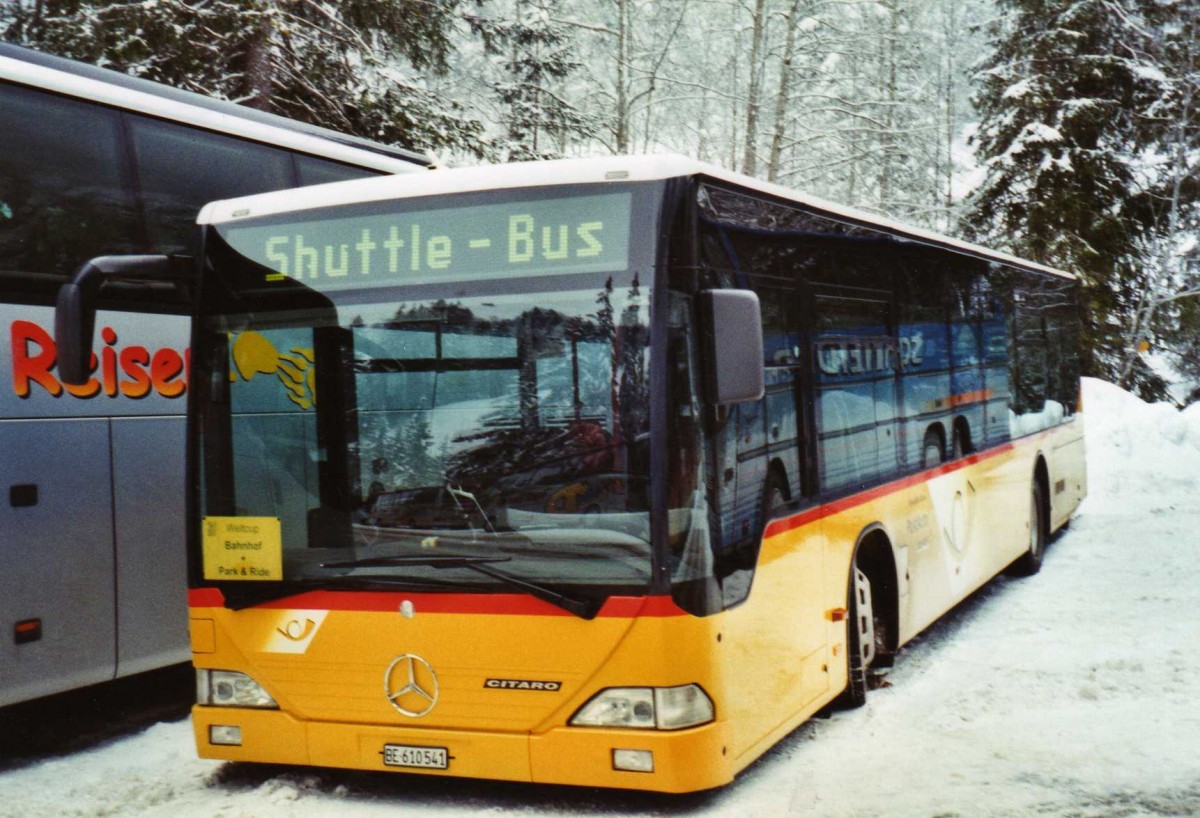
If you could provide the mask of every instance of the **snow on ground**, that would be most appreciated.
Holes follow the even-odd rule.
[[[1068,531],[1051,545],[1041,574],[1027,580],[998,579],[904,650],[886,688],[873,691],[865,708],[814,720],[793,733],[730,786],[712,793],[673,797],[314,769],[231,765],[195,759],[188,722],[161,723],[126,739],[0,771],[0,816],[167,816],[171,818],[448,815],[659,814],[838,816],[1140,816],[1200,814],[1200,656],[1194,647],[1200,623],[1200,406],[1181,413],[1165,405],[1149,406],[1107,384],[1088,380],[1085,392],[1091,495]]]

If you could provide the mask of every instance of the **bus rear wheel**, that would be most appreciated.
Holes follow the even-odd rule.
[[[1015,576],[1030,576],[1037,573],[1041,568],[1046,544],[1046,527],[1044,519],[1043,491],[1041,481],[1034,479],[1030,496],[1030,508],[1028,542],[1027,550],[1008,569],[1009,574]]]

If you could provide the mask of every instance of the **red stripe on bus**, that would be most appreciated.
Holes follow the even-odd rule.
[[[775,520],[768,525],[764,533],[764,539],[779,535],[819,520],[925,482],[933,478],[950,473],[1010,451],[1016,446],[1010,442],[985,451],[969,455],[957,461],[940,465],[868,490],[817,506],[792,516]]]
[[[403,601],[410,600],[419,612],[510,615],[573,616],[569,612],[530,596],[518,594],[413,593],[386,591],[317,591],[304,592],[281,599],[263,603],[254,607],[260,609],[284,609],[379,612],[396,612]],[[597,616],[622,618],[679,616],[686,615],[669,596],[625,597],[612,596],[606,601]],[[225,599],[218,588],[195,588],[189,590],[188,602],[190,608],[223,607]]]
[[[949,408],[956,408],[972,404],[986,402],[994,396],[993,389],[983,389],[950,396],[927,402],[924,408],[928,411],[934,411]]]
[[[951,396],[949,402],[951,407],[958,407],[976,403],[982,403],[991,400],[994,395],[993,390],[989,389],[983,389]]]

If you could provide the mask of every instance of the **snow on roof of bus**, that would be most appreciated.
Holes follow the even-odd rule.
[[[0,43],[0,79],[89,101],[126,109],[353,164],[394,172],[418,170],[431,164],[430,158],[419,153],[375,142],[222,100],[165,85],[110,69],[68,59],[7,43]]]
[[[929,244],[1074,279],[1070,273],[799,192],[677,154],[644,155],[580,158],[436,169],[422,174],[354,180],[209,203],[199,212],[198,224],[214,224],[325,207],[448,194],[563,185],[615,184],[689,177],[704,177],[728,183],[812,209],[837,220],[878,228],[913,241]]]

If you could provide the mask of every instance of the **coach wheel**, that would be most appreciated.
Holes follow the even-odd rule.
[[[953,459],[957,460],[972,452],[973,448],[970,442],[969,432],[965,420],[955,424],[953,436],[952,453]]]
[[[850,585],[847,613],[847,651],[846,655],[848,676],[846,688],[835,703],[844,708],[856,708],[865,704],[868,685],[868,669],[875,656],[874,617],[871,596],[870,578],[855,565]]]
[[[769,472],[764,485],[762,505],[763,521],[764,526],[769,521],[776,511],[789,501],[785,479],[780,476],[779,472],[772,468]]]
[[[1043,491],[1040,481],[1035,479],[1031,489],[1028,541],[1027,551],[1012,564],[1008,573],[1017,576],[1030,576],[1037,573],[1042,565],[1046,541],[1046,528],[1043,518]]]
[[[944,446],[941,437],[935,429],[931,427],[926,432],[923,445],[923,466],[927,468],[940,464],[944,461]]]

